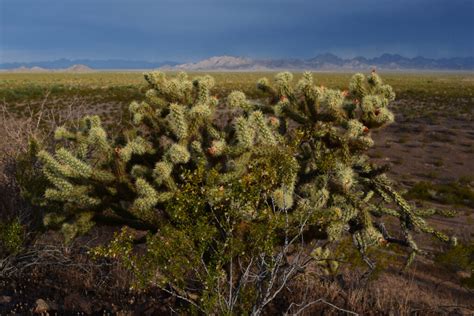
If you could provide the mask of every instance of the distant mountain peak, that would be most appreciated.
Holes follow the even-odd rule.
[[[344,60],[334,54],[328,53],[324,53],[326,54],[320,54],[315,57],[308,60],[309,62],[314,63],[324,64],[341,65],[341,64],[343,61]]]
[[[211,57],[195,63],[189,63],[176,66],[176,68],[180,69],[199,70],[208,70],[231,69],[238,69],[250,65],[253,61],[252,59],[241,57],[229,56],[225,55],[223,56],[217,56]]]
[[[85,65],[80,64],[76,64],[72,66],[67,68],[65,71],[70,72],[89,72],[93,71],[93,69]]]

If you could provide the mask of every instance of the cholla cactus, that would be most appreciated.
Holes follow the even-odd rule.
[[[385,169],[373,166],[363,152],[373,145],[369,128],[382,127],[394,121],[388,105],[395,97],[392,89],[373,71],[368,78],[361,74],[354,75],[350,82],[348,91],[332,90],[315,84],[310,73],[305,73],[294,89],[292,85],[293,76],[288,72],[277,74],[274,88],[267,78],[258,80],[257,88],[273,97],[269,109],[275,113],[267,118],[256,104],[248,101],[244,93],[237,91],[230,93],[226,100],[231,109],[240,109],[244,112],[231,122],[232,129],[220,129],[213,121],[218,100],[209,94],[215,82],[209,75],[190,80],[183,72],[170,80],[160,71],[144,74],[150,86],[144,102],[131,102],[130,109],[135,128],[126,134],[125,143],[109,141],[98,116],[84,117],[77,132],[61,127],[56,130],[55,139],[76,145],[58,149],[54,156],[42,150],[38,155],[44,164],[44,173],[53,185],[45,191],[45,199],[62,203],[70,213],[46,221],[73,223],[83,211],[98,213],[110,208],[126,220],[156,222],[165,202],[176,193],[180,179],[176,168],[182,165],[191,170],[198,164],[205,164],[209,170],[218,167],[223,176],[214,184],[220,187],[248,173],[249,162],[272,158],[266,148],[291,145],[297,167],[281,175],[269,194],[278,208],[297,211],[299,206],[340,210],[341,215],[324,222],[333,240],[343,232],[343,227],[358,226],[349,230],[358,232],[356,246],[364,250],[373,236],[375,217],[382,213],[398,216],[413,251],[418,251],[408,232],[416,227],[443,239],[447,237],[429,228],[388,184],[383,173]],[[398,211],[379,206],[381,200],[401,205]],[[281,125],[288,126],[289,121],[294,121],[297,127],[292,130],[280,129]],[[133,197],[130,201],[121,200],[125,197]]]
[[[97,116],[84,117],[79,129],[73,131],[61,126],[54,136],[64,144],[53,155],[43,150],[39,154],[45,175],[51,184],[45,193],[45,203],[54,203],[56,212],[45,217],[45,224],[61,227],[68,239],[89,229],[95,221],[108,221],[155,232],[148,244],[148,254],[137,258],[132,267],[140,276],[151,268],[161,270],[147,274],[146,282],[165,284],[171,280],[183,288],[190,274],[204,283],[201,295],[210,295],[211,282],[221,282],[224,271],[231,259],[239,254],[267,253],[292,236],[279,236],[283,230],[290,234],[302,234],[302,228],[291,230],[291,226],[300,227],[302,218],[306,218],[304,229],[318,231],[314,235],[332,242],[351,235],[354,245],[371,265],[365,254],[369,247],[397,243],[410,248],[409,262],[420,251],[411,235],[413,231],[420,230],[448,242],[448,237],[429,226],[420,216],[434,213],[413,209],[394,189],[385,175],[387,168],[375,166],[364,152],[374,144],[369,129],[384,127],[392,122],[394,117],[388,106],[395,96],[391,88],[374,72],[368,78],[358,73],[350,81],[348,91],[335,90],[316,85],[310,73],[305,73],[296,86],[292,85],[293,76],[289,73],[277,74],[273,85],[266,79],[259,79],[257,86],[266,96],[266,103],[249,101],[243,92],[233,91],[224,101],[236,115],[224,126],[218,124],[217,99],[209,94],[215,82],[209,75],[191,80],[182,72],[170,80],[164,73],[153,72],[144,75],[150,86],[142,103],[134,102],[130,105],[133,127],[116,139],[109,139]],[[399,240],[391,237],[383,224],[384,215],[398,219],[404,238]],[[331,271],[338,267],[325,250],[316,249],[312,257]],[[207,266],[198,277],[194,269],[205,260],[211,260],[216,274],[208,275]]]
[[[227,104],[232,108],[240,108],[244,110],[245,111],[249,111],[253,108],[252,107],[247,100],[245,95],[243,92],[239,91],[232,91],[227,98]]]
[[[338,210],[338,216],[330,216],[323,212],[319,212],[319,223],[325,227],[329,240],[337,240],[346,232],[352,232],[355,246],[364,254],[369,246],[386,244],[392,242],[410,246],[411,254],[408,263],[412,260],[413,255],[420,252],[411,235],[412,230],[421,230],[431,234],[443,241],[448,241],[448,237],[428,226],[422,218],[416,215],[424,212],[412,210],[410,206],[392,187],[385,175],[386,167],[378,167],[371,163],[364,152],[374,144],[369,129],[383,127],[393,122],[394,116],[387,106],[395,97],[392,88],[384,83],[376,73],[372,72],[367,79],[362,73],[354,75],[350,82],[348,91],[340,91],[316,86],[310,73],[305,73],[294,89],[289,85],[292,77],[284,73],[276,76],[274,89],[266,78],[259,80],[258,86],[262,91],[273,95],[273,99],[279,99],[273,108],[275,115],[280,117],[282,124],[287,125],[287,121],[295,121],[298,125],[297,129],[299,149],[297,156],[300,169],[295,191],[301,197],[295,207],[314,207],[315,211],[321,209]],[[379,218],[383,214],[390,215],[399,219],[405,238],[401,241],[391,237],[385,229]],[[398,210],[383,206],[384,202],[397,204]]]
[[[96,215],[90,220],[107,219],[102,213],[111,211],[126,223],[156,223],[160,215],[160,211],[177,189],[179,174],[175,170],[184,164],[188,168],[195,168],[196,164],[208,161],[209,167],[227,161],[237,162],[237,166],[216,184],[220,186],[226,181],[232,181],[245,170],[245,165],[251,157],[246,155],[246,159],[238,158],[255,145],[276,146],[279,139],[275,128],[270,127],[262,112],[255,109],[242,92],[234,91],[227,99],[228,105],[245,110],[245,115],[235,119],[235,135],[232,139],[212,121],[219,100],[209,94],[215,80],[209,76],[198,77],[191,81],[184,72],[169,80],[164,73],[154,72],[144,75],[150,86],[144,102],[132,102],[129,107],[134,127],[125,133],[121,140],[109,140],[98,116],[88,116],[83,119],[78,130],[74,131],[61,127],[56,130],[55,138],[67,146],[58,149],[54,156],[45,151],[40,152],[38,156],[44,165],[43,171],[53,186],[45,191],[46,201],[64,203],[65,214],[57,214],[53,217],[47,216],[45,223],[55,227],[62,222],[69,241],[76,233],[85,231],[74,226],[82,212],[89,211]]]
[[[331,258],[331,254],[328,248],[322,249],[324,248],[318,247],[313,250],[312,254],[311,255],[315,260],[317,264],[323,268],[323,272],[328,275],[336,273],[337,270],[339,266],[339,262],[335,258]]]

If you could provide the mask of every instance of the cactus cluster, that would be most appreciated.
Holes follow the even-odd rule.
[[[428,233],[444,241],[450,241],[449,237],[429,226],[422,217],[428,213],[414,208],[396,191],[386,175],[387,167],[374,165],[365,153],[374,144],[370,130],[383,127],[393,122],[394,116],[388,105],[396,97],[391,87],[383,83],[377,73],[354,75],[345,91],[331,89],[316,84],[311,74],[306,72],[295,85],[291,72],[277,74],[273,82],[265,78],[258,81],[257,86],[266,97],[260,100],[248,100],[243,92],[235,91],[220,100],[210,94],[215,83],[211,76],[201,76],[191,80],[184,72],[170,78],[160,71],[144,74],[149,86],[144,101],[130,103],[131,127],[117,137],[111,138],[104,129],[98,116],[86,116],[76,131],[61,127],[56,131],[57,149],[52,154],[44,150],[39,152],[44,174],[51,184],[44,194],[44,202],[54,204],[54,211],[44,218],[45,225],[60,226],[68,239],[86,231],[96,222],[115,223],[152,232],[148,242],[151,254],[142,264],[155,265],[161,262],[160,275],[168,281],[190,276],[185,264],[172,272],[163,257],[175,261],[218,260],[223,268],[226,260],[240,252],[245,253],[281,243],[279,232],[286,225],[298,227],[303,214],[311,215],[304,229],[317,231],[317,238],[335,241],[351,235],[354,245],[364,256],[368,247],[397,243],[410,249],[409,261],[420,251],[411,235],[416,231]],[[399,220],[402,238],[391,237],[382,221],[386,216]],[[232,251],[222,230],[231,232],[243,242]],[[324,262],[329,256],[325,248],[314,251],[315,259]],[[209,255],[210,249],[218,249],[219,240],[222,244],[219,260]],[[220,114],[225,111],[232,111],[232,119],[224,123]],[[327,269],[337,269],[336,263],[331,262]],[[165,243],[169,238],[179,242]]]

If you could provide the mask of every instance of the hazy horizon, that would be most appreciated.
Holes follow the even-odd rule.
[[[385,55],[398,55],[404,58],[412,59],[418,57],[438,60],[442,59],[465,58],[474,58],[474,56],[457,56],[434,58],[423,56],[422,55],[410,56],[394,53],[387,53],[387,52],[372,56],[365,56],[361,55],[346,57],[342,57],[336,54],[330,52],[326,52],[305,58],[288,57],[276,58],[265,57],[253,58],[249,56],[223,55],[212,55],[195,60],[190,61],[170,60],[148,60],[117,58],[67,58],[63,57],[54,59],[25,61],[20,60],[16,61],[10,61],[4,62],[0,59],[0,64],[29,64],[60,61],[68,61],[72,62],[77,61],[90,61],[94,62],[111,61],[136,62],[153,63],[178,63],[178,64],[190,62],[191,63],[202,61],[215,57],[225,57],[246,58],[256,60],[263,60],[296,59],[305,60],[317,57],[323,55],[332,55],[347,60],[355,58],[364,58],[371,59],[381,57]]]

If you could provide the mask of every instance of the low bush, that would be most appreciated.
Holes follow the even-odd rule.
[[[474,192],[469,183],[466,183],[461,180],[459,181],[448,183],[439,184],[427,182],[419,182],[413,185],[408,191],[405,196],[411,199],[427,200],[449,205],[462,205],[470,207],[474,207]]]
[[[451,272],[464,272],[468,274],[461,277],[461,284],[469,288],[474,289],[474,244],[472,243],[470,244],[460,244],[450,248],[445,251],[441,253],[436,255],[435,260],[436,263],[442,266]]]
[[[23,227],[18,218],[6,223],[0,223],[0,258],[6,255],[14,254],[20,251],[24,243],[24,236],[25,232]]]

